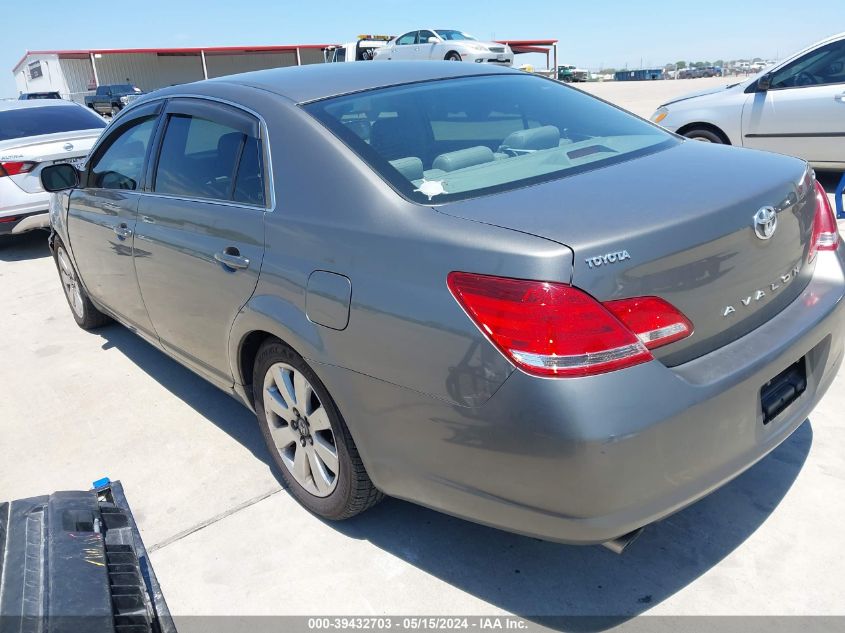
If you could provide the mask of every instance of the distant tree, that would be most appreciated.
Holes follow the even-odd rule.
[[[756,57],[754,59],[753,57],[752,63],[754,63],[763,61],[762,58]]]
[[[664,67],[664,70],[670,72],[676,70],[676,65],[671,63],[667,63]]]
[[[707,65],[703,62],[699,61],[692,64],[692,67],[697,68],[702,68]]]
[[[724,60],[720,59],[717,59],[713,64],[714,66],[723,67],[725,64]]]
[[[605,68],[599,70],[599,74],[605,75],[606,74],[613,74],[617,71],[616,70],[615,68]]]
[[[674,64],[677,70],[681,70],[687,68],[687,63],[684,61],[678,61]]]

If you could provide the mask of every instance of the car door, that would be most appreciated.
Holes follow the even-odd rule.
[[[397,39],[391,55],[391,59],[396,60],[402,60],[407,61],[416,59],[415,55],[416,53],[414,49],[416,48],[418,31],[414,31],[405,34],[398,38]]]
[[[418,59],[440,59],[440,57],[435,55],[435,50],[438,46],[438,44],[428,42],[428,38],[436,38],[435,33],[429,30],[420,30],[418,33],[418,42],[415,48],[415,57]]]
[[[108,309],[129,326],[137,329],[151,338],[155,338],[151,323],[142,301],[136,277],[134,263],[135,247],[134,233],[137,217],[137,209],[144,170],[163,103],[155,102],[137,108],[120,119],[115,128],[107,130],[103,139],[95,148],[81,181],[81,186],[70,193],[67,224],[70,247],[79,274],[90,296]]]
[[[842,147],[845,137],[845,39],[819,47],[769,74],[770,85],[767,90],[752,92],[743,109],[743,144],[748,147],[793,155],[815,163],[845,163]]]
[[[238,311],[248,301],[256,286],[264,250],[264,215],[271,193],[266,181],[262,126],[253,115],[232,106],[196,98],[181,98],[168,101],[158,138],[157,157],[152,166],[148,190],[140,199],[135,243],[146,253],[135,261],[142,296],[162,346],[214,383],[231,386],[233,381],[228,359],[228,334]]]

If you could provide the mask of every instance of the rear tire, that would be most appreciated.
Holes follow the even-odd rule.
[[[451,51],[444,57],[445,61],[458,61],[458,62],[462,61],[461,57],[457,52],[453,51]]]
[[[725,144],[725,140],[718,134],[710,129],[702,128],[693,128],[693,129],[686,131],[683,135],[688,138],[704,142],[707,142],[719,144]]]
[[[253,370],[253,394],[257,419],[271,457],[287,488],[297,501],[311,512],[330,520],[343,520],[359,514],[379,502],[383,497],[370,480],[354,442],[342,417],[326,388],[308,365],[294,350],[277,339],[271,338],[264,342],[258,350]]]
[[[64,245],[56,239],[54,254],[54,259],[60,278],[65,296],[74,319],[83,330],[91,330],[102,326],[110,322],[111,318],[101,312],[93,305],[81,284]]]

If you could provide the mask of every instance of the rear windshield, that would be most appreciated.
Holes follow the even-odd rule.
[[[562,177],[664,149],[679,142],[672,135],[623,111],[554,81],[522,73],[431,81],[374,90],[314,102],[303,106],[309,113],[323,123],[404,196],[419,203],[434,204],[475,197]]]
[[[58,106],[13,109],[0,112],[0,141],[54,133],[101,128],[106,127],[106,122],[99,116],[87,109],[76,105]]]

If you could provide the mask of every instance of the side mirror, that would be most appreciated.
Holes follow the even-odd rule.
[[[436,44],[440,42],[440,40],[436,37],[429,37],[427,40],[428,43],[432,44]]]
[[[65,163],[46,166],[41,171],[40,178],[43,189],[49,192],[56,192],[78,187],[80,180],[79,172],[72,164]]]
[[[757,84],[756,89],[759,92],[764,92],[770,90],[772,77],[771,73],[766,73],[757,80]]]

